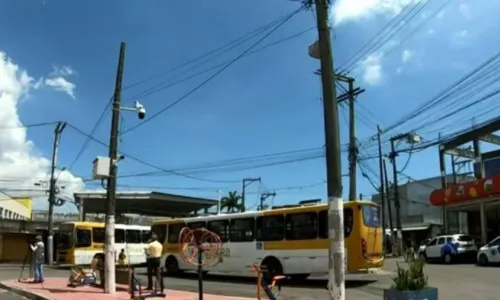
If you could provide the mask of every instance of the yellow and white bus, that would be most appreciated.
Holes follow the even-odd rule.
[[[67,222],[59,225],[59,234],[57,248],[57,263],[61,265],[85,265],[90,264],[93,258],[100,257],[104,258],[104,248],[105,236],[104,223],[96,222]],[[150,226],[115,224],[115,242],[117,258],[120,251],[124,249],[129,264],[141,264],[146,263],[146,259],[145,248],[150,237]]]
[[[264,264],[275,273],[279,273],[299,279],[307,278],[311,274],[322,274],[328,272],[328,249],[327,204],[313,204],[262,211],[162,220],[153,222],[151,229],[164,244],[162,262],[168,272],[173,273],[194,270],[194,266],[183,262],[179,255],[178,235],[181,229],[186,226],[193,229],[204,227],[218,234],[223,242],[223,261],[213,267],[206,268],[207,271],[244,274],[252,271],[245,267],[255,263]],[[383,241],[383,232],[379,219],[379,208],[376,203],[365,201],[344,202],[344,229],[347,270],[351,273],[368,272],[383,266],[384,259],[382,247]]]

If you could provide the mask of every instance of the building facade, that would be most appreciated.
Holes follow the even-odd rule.
[[[434,236],[438,234],[442,231],[443,219],[443,209],[432,205],[429,201],[429,197],[433,190],[440,188],[441,184],[441,177],[434,177],[421,180],[408,182],[398,186],[399,197],[400,201],[400,214],[402,229],[405,236],[409,236],[418,242],[428,237]],[[385,222],[384,226],[390,233],[391,221],[393,229],[397,229],[396,208],[393,191],[392,189],[390,195],[383,205],[382,205],[379,194],[373,195],[372,200],[376,202],[382,207],[385,214]],[[467,225],[467,217],[457,212],[454,216],[449,216],[450,228],[453,227],[453,232],[463,232]]]
[[[31,220],[31,198],[14,198],[10,196],[0,192],[0,219],[25,220]]]

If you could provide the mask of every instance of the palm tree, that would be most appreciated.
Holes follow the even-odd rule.
[[[223,197],[221,200],[221,211],[225,208],[227,212],[232,212],[230,213],[238,212],[242,210],[242,203],[239,202],[242,198],[238,193],[237,191],[230,191],[227,196]]]

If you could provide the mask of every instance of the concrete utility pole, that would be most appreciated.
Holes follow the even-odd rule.
[[[66,123],[62,122],[58,122],[54,132],[55,133],[54,137],[52,157],[51,168],[50,182],[49,189],[49,194],[48,229],[47,246],[48,264],[51,265],[53,264],[54,252],[54,207],[56,203],[56,181],[55,172],[57,164],[58,151],[61,134],[66,126]]]
[[[319,40],[309,47],[309,55],[314,58],[320,59],[321,65],[322,92],[323,100],[325,135],[327,176],[328,212],[329,254],[329,276],[328,289],[331,300],[345,300],[345,261],[342,188],[340,139],[339,130],[339,123],[335,84],[336,77],[334,73],[332,52],[331,37],[328,18],[328,9],[330,4],[328,0],[315,0],[317,25]],[[313,5],[313,0],[309,0],[309,4]]]
[[[119,130],[120,108],[123,72],[125,56],[125,43],[121,42],[118,65],[113,103],[112,108],[112,114],[110,140],[109,153],[110,160],[109,175],[107,182],[106,213],[105,224],[105,282],[104,287],[105,293],[112,294],[116,293],[115,268],[115,261],[116,257],[115,248],[115,225],[116,191],[117,159],[118,138]]]
[[[258,210],[260,211],[264,210],[264,204],[267,198],[271,197],[275,197],[276,196],[276,192],[271,192],[273,193],[267,192],[265,192],[261,194],[260,199],[260,204]]]
[[[246,210],[245,192],[247,186],[254,182],[261,182],[261,178],[259,177],[257,178],[246,178],[242,180],[242,212],[245,212]]]

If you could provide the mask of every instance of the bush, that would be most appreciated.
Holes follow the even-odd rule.
[[[397,277],[393,278],[394,283],[391,289],[402,291],[416,291],[423,290],[428,288],[428,278],[424,275],[423,270],[425,264],[426,263],[420,260],[416,260],[408,263],[408,269],[404,269],[397,263]]]

